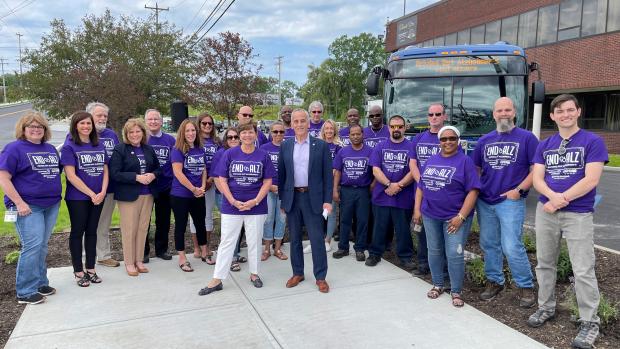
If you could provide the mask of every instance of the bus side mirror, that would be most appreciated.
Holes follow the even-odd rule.
[[[373,68],[368,77],[366,83],[366,93],[370,96],[375,96],[378,94],[379,88],[379,84],[380,78],[383,73],[383,69],[382,67],[377,65],[377,66],[373,67]]]
[[[533,102],[536,103],[544,103],[545,99],[545,86],[543,81],[537,80],[532,83],[532,92]]]

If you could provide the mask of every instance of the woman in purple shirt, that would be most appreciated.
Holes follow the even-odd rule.
[[[238,129],[241,137],[242,146],[228,149],[223,155],[215,171],[217,176],[216,185],[225,198],[222,203],[221,216],[221,241],[218,248],[217,260],[213,278],[206,287],[200,290],[199,295],[206,295],[223,289],[222,280],[227,278],[229,273],[228,265],[232,260],[236,243],[239,238],[242,226],[245,226],[248,249],[250,280],[256,289],[262,287],[263,283],[258,274],[258,270],[263,226],[267,212],[267,203],[265,199],[269,191],[275,171],[267,153],[255,147],[257,129],[255,123],[242,124]]]
[[[189,214],[195,222],[203,222],[205,218],[205,205],[204,196],[206,188],[206,179],[205,157],[201,139],[198,134],[196,125],[186,118],[180,125],[177,134],[175,147],[172,151],[171,160],[174,175],[171,192],[171,205],[175,219],[175,247],[179,254],[179,266],[183,272],[194,272],[185,254],[185,233]],[[205,226],[199,223],[196,227],[196,234],[203,258],[206,263],[207,249],[207,242]]]
[[[432,277],[433,287],[427,294],[430,299],[437,299],[444,291],[444,264],[447,257],[448,273],[450,278],[452,303],[455,307],[462,307],[464,303],[461,294],[464,277],[464,248],[471,225],[474,207],[480,187],[480,181],[473,160],[458,149],[460,133],[454,126],[445,126],[437,132],[442,153],[430,157],[422,168],[420,180],[416,193],[413,221],[417,224],[424,224],[426,231],[429,265]]]
[[[103,142],[99,141],[98,134],[95,128],[93,117],[88,112],[76,112],[71,116],[70,135],[61,149],[61,163],[64,167],[67,183],[65,198],[71,222],[71,229],[69,243],[74,273],[78,286],[86,287],[93,283],[99,283],[103,281],[95,272],[96,243],[97,239],[97,228],[108,186],[108,156]],[[82,256],[82,247],[84,245],[86,273],[83,269]]]
[[[45,301],[45,296],[54,294],[56,290],[48,284],[46,259],[48,250],[48,242],[57,218],[62,193],[58,153],[54,147],[47,142],[51,137],[51,132],[47,121],[40,113],[31,111],[21,117],[15,127],[16,141],[7,144],[0,155],[0,186],[5,194],[4,200],[8,215],[14,223],[21,242],[21,249],[16,270],[16,291],[18,304],[37,304]]]

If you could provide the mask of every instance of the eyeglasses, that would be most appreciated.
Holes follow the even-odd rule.
[[[570,141],[570,139],[562,139],[562,140],[558,149],[558,153],[559,155],[563,155],[567,152],[566,147]]]
[[[244,113],[240,113],[240,115],[243,115],[241,116],[246,117],[253,118],[254,115],[252,114]]]
[[[25,127],[27,128],[41,130],[45,129],[45,127],[40,125],[29,125]]]
[[[230,135],[226,137],[228,141],[229,140],[234,140],[239,139],[239,136],[237,135]]]
[[[274,134],[284,134],[285,132],[286,131],[276,130],[272,130],[274,131],[270,131]]]
[[[428,116],[431,117],[435,116],[438,117],[443,115],[443,112],[439,112],[441,113],[428,113]]]
[[[201,125],[205,126],[209,125],[213,125],[213,122],[203,121],[205,122],[201,122]]]
[[[390,127],[392,130],[403,129],[404,129],[405,126],[403,125],[390,125]]]
[[[321,111],[315,111],[317,110],[310,112],[313,114],[320,114],[323,112]]]
[[[383,115],[379,113],[380,114],[369,114],[369,118],[373,118],[380,117]]]
[[[460,138],[455,136],[451,136],[449,137],[443,137],[439,138],[440,142],[448,142],[446,141],[454,142],[458,140]]]

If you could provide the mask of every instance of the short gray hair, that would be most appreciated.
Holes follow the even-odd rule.
[[[282,121],[278,120],[277,120],[273,122],[270,127],[270,130],[273,130],[274,126],[280,126],[285,127],[284,123]]]
[[[310,117],[308,111],[302,108],[297,108],[292,111],[291,116],[291,118],[293,114],[297,112],[303,112],[305,114],[306,118],[306,119],[309,123]]]
[[[311,110],[316,107],[320,108],[321,112],[323,112],[324,111],[323,106],[321,102],[317,100],[318,101],[315,101],[311,102],[308,108],[308,110]]]
[[[163,119],[160,112],[156,109],[147,109],[145,112],[144,117],[145,121],[149,113],[153,112],[157,113],[157,114],[162,121]]]
[[[105,109],[106,113],[109,113],[109,107],[103,103],[99,102],[92,102],[88,103],[85,109],[85,111],[91,114],[91,115],[95,108],[99,107],[103,107],[101,108]]]

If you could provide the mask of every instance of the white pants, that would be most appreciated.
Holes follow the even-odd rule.
[[[215,185],[213,184],[210,189],[205,192],[205,206],[206,210],[205,215],[205,226],[207,232],[211,232],[214,230],[213,217],[213,209],[215,205]],[[188,221],[190,228],[191,234],[196,234],[196,229],[192,220],[191,215]]]
[[[264,222],[267,215],[241,215],[221,214],[221,240],[218,249],[214,274],[213,277],[217,279],[225,279],[228,277],[233,256],[237,241],[239,238],[242,226],[245,225],[249,270],[250,274],[258,274],[258,266],[259,262]]]

